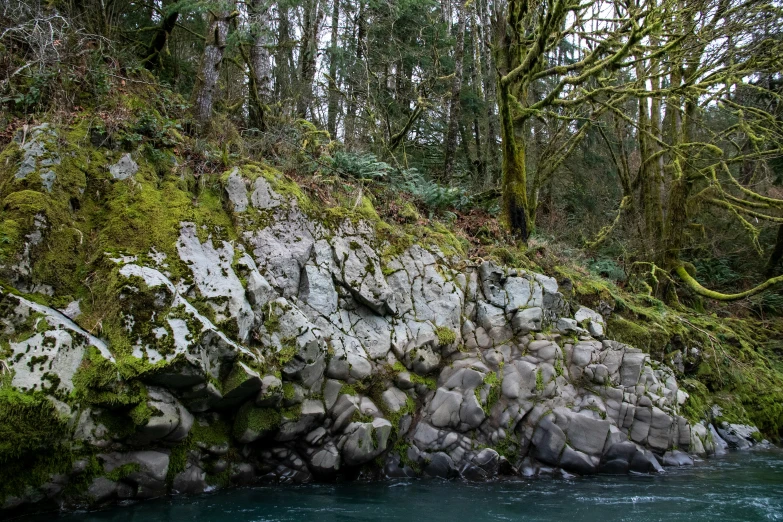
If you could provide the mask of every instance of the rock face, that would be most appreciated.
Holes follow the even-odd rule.
[[[358,468],[373,469],[377,476],[437,476],[483,480],[504,474],[659,472],[662,466],[691,465],[691,456],[716,452],[721,437],[737,448],[750,443],[754,435],[737,426],[721,426],[716,439],[705,424],[691,425],[678,410],[687,397],[670,370],[637,349],[608,339],[603,316],[583,306],[573,313],[553,278],[483,262],[474,266],[431,245],[395,244],[379,235],[373,218],[325,220],[304,209],[297,195],[280,189],[280,175],[235,169],[224,177],[226,205],[238,232],[233,240],[219,239],[188,220],[177,223],[176,260],[159,255],[106,257],[118,289],[116,303],[123,346],[98,338],[61,313],[10,292],[0,293],[2,336],[8,340],[3,365],[16,391],[41,391],[53,401],[68,427],[63,444],[72,448],[73,470],[59,470],[48,483],[34,484],[0,501],[9,508],[47,498],[67,505],[156,496],[168,492],[201,492],[210,488],[259,481],[298,482],[355,474]],[[130,183],[138,167],[128,155],[110,169],[117,183]],[[43,166],[37,145],[26,148],[21,173]],[[83,489],[51,486],[71,481],[86,484]]]

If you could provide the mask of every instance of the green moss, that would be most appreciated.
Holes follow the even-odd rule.
[[[268,334],[272,334],[278,332],[280,329],[280,324],[278,315],[277,315],[271,311],[267,314],[264,321],[264,326]]]
[[[511,437],[507,437],[499,441],[494,447],[495,451],[497,451],[500,456],[504,457],[513,464],[518,460],[520,448],[518,442]]]
[[[340,390],[340,394],[345,394],[353,396],[356,396],[358,393],[355,386],[347,384],[343,384]]]
[[[501,396],[501,382],[496,372],[489,372],[484,376],[483,383],[484,386],[477,387],[474,391],[477,400],[484,410],[486,415],[489,416],[493,407],[499,400]],[[485,403],[481,398],[481,389],[488,389]]]
[[[236,239],[232,221],[223,209],[221,195],[211,187],[204,188],[196,197],[183,186],[179,177],[170,176],[159,182],[156,174],[152,177],[141,171],[136,177],[137,183],[133,184],[115,183],[105,198],[106,207],[101,217],[105,224],[101,232],[109,249],[117,249],[133,254],[147,254],[153,247],[166,254],[171,260],[177,259],[175,248],[180,229],[180,222],[187,221],[194,222],[200,240],[206,241],[209,233],[218,239]],[[172,270],[182,270],[172,264]]]
[[[83,362],[73,378],[74,387],[72,398],[81,403],[100,407],[113,408],[133,407],[145,401],[147,397],[146,387],[141,382],[121,380],[121,374],[116,365],[103,357],[98,349],[94,347],[89,347]]]
[[[129,417],[135,426],[143,426],[147,424],[155,412],[148,404],[146,401],[142,401],[131,409],[129,413]]]
[[[19,250],[21,240],[23,237],[21,224],[17,221],[12,219],[3,219],[0,223],[0,262],[10,259],[13,254]]]
[[[186,469],[188,458],[190,451],[198,447],[208,448],[214,446],[220,446],[229,443],[230,439],[230,429],[222,419],[218,419],[205,424],[198,420],[195,421],[187,438],[174,445],[171,450],[167,475],[167,483],[170,488],[176,475],[180,473]]]
[[[271,167],[256,163],[250,163],[242,167],[242,174],[251,177],[261,175],[270,184],[271,188],[285,199],[289,200],[292,199],[296,200],[300,207],[307,209],[311,206],[310,200],[304,193],[296,182],[275,169]]]
[[[284,399],[291,401],[290,400],[294,399],[295,395],[295,389],[293,384],[288,382],[284,382],[282,387]]]
[[[23,238],[33,227],[34,215],[45,215],[42,241],[30,251],[34,283],[53,287],[56,297],[55,306],[63,306],[72,300],[81,299],[83,315],[77,320],[85,328],[108,340],[115,355],[130,354],[130,347],[137,339],[124,330],[119,314],[123,304],[119,297],[122,288],[115,273],[117,266],[104,258],[104,252],[144,256],[153,249],[167,255],[168,270],[174,278],[187,276],[189,269],[177,260],[176,243],[181,221],[194,221],[203,240],[210,234],[217,239],[237,239],[231,218],[223,209],[222,188],[218,185],[196,181],[186,170],[176,173],[164,172],[141,156],[134,158],[141,168],[132,180],[115,181],[105,167],[117,160],[115,154],[104,149],[94,149],[89,144],[89,133],[95,119],[84,117],[76,120],[75,126],[56,129],[61,139],[51,144],[63,162],[54,168],[57,176],[51,192],[41,191],[39,178],[33,174],[26,180],[15,180],[10,169],[1,169],[0,197],[3,213],[0,223],[0,261],[19,253]],[[160,341],[159,352],[167,353],[171,336]],[[5,158],[12,158],[14,146],[10,146],[2,153]],[[150,333],[136,331],[143,322],[137,320],[133,335]],[[142,307],[133,311],[136,320]]]
[[[10,211],[17,211],[23,214],[30,215],[42,214],[47,215],[50,209],[49,202],[47,196],[40,192],[32,190],[22,190],[8,195],[3,202],[3,206]]]
[[[38,486],[48,480],[52,473],[67,473],[74,458],[73,453],[63,445],[67,436],[67,423],[59,414],[53,404],[41,392],[25,394],[3,385],[0,389],[0,503],[8,495],[20,494],[29,486]]]
[[[292,406],[281,411],[282,418],[289,421],[294,421],[298,420],[301,416],[302,404],[296,404]]]
[[[347,220],[357,224],[360,221],[366,221],[372,225],[379,226],[381,222],[380,218],[372,203],[371,199],[367,196],[363,196],[358,200],[354,197],[349,197],[343,202],[343,206],[336,206],[327,208],[313,216],[319,218],[328,226],[335,230],[342,222]]]
[[[1,387],[0,392],[0,463],[22,457],[31,452],[56,445],[66,432],[66,424],[60,417],[52,403],[42,393],[30,394],[25,394],[9,387]]]
[[[42,330],[48,329],[48,324],[43,314],[31,311],[27,317],[22,321],[14,324],[12,332],[6,332],[7,340],[13,342],[23,342]],[[11,315],[18,304],[18,300],[6,295],[0,295],[0,317],[4,314]]]
[[[609,318],[607,332],[613,339],[642,349],[656,356],[660,359],[663,354],[660,350],[668,343],[670,336],[662,327],[656,324],[642,323],[643,324],[628,320],[619,315],[615,314]]]
[[[191,429],[190,436],[194,443],[200,443],[207,446],[221,445],[230,441],[230,429],[226,422],[221,419],[219,420],[214,420],[204,426],[198,421],[194,423]]]
[[[263,434],[268,433],[277,429],[282,421],[283,417],[283,413],[279,410],[272,408],[258,408],[250,402],[243,405],[238,411],[234,423],[233,433],[235,437],[240,438],[245,431],[250,430],[254,432]]]
[[[680,382],[681,387],[688,391],[689,397],[686,401],[680,408],[680,414],[691,422],[696,423],[708,418],[708,411],[711,404],[709,397],[709,392],[704,384],[694,379],[685,379]]]
[[[409,370],[400,362],[397,360],[391,368],[391,372],[394,374],[405,372],[409,374],[411,382],[418,385],[425,385],[429,389],[434,391],[437,387],[437,380],[433,377],[423,377]]]
[[[500,264],[514,267],[522,267],[526,265],[526,260],[523,254],[516,249],[504,246],[498,246],[491,249],[489,253],[489,258],[497,260]]]
[[[403,222],[409,224],[413,223],[417,223],[421,218],[421,217],[417,209],[413,204],[409,202],[405,202],[399,211],[398,216]]]
[[[119,379],[119,374],[114,363],[107,359],[105,359],[98,349],[94,347],[88,347],[83,363],[77,371],[73,379],[75,394],[86,393],[91,389],[98,389],[107,388],[113,385]]]
[[[413,372],[409,372],[410,380],[415,384],[427,386],[426,387],[431,390],[435,390],[437,387],[437,380],[433,377],[423,377]]]
[[[409,458],[408,453],[408,449],[410,448],[410,444],[402,438],[400,438],[395,445],[393,451],[400,457],[400,466],[406,466],[413,470],[416,474],[420,474],[422,471],[421,466],[416,462]]]
[[[188,456],[194,445],[190,436],[189,437],[173,446],[170,453],[166,481],[169,488],[171,488],[174,478],[180,473],[186,470]]]
[[[223,489],[230,485],[231,469],[230,467],[225,470],[219,473],[213,473],[207,472],[205,480],[208,485],[217,487]]]
[[[116,361],[116,368],[119,375],[122,379],[127,380],[148,378],[167,369],[174,367],[183,362],[186,356],[180,355],[169,361],[161,360],[155,363],[150,363],[149,360],[127,355],[120,355]],[[159,342],[155,347],[161,351]]]
[[[535,388],[538,393],[540,393],[544,391],[543,373],[540,368],[536,370],[536,381]]]
[[[431,244],[439,248],[444,255],[449,256],[455,255],[460,256],[465,256],[469,246],[467,241],[456,236],[452,230],[442,223],[436,221],[431,223],[431,229],[425,229],[424,237],[428,239]]]
[[[110,472],[106,473],[105,477],[108,479],[116,482],[125,478],[129,476],[130,474],[138,472],[141,470],[141,466],[137,463],[127,463],[115,468]]]
[[[279,366],[283,366],[290,362],[297,354],[298,350],[295,344],[295,339],[282,339],[283,345],[281,348],[276,354],[276,360]]]
[[[453,344],[456,340],[456,336],[455,332],[451,329],[447,327],[443,326],[439,326],[435,328],[435,333],[441,346],[447,346]]]
[[[241,364],[235,363],[232,368],[228,376],[224,381],[220,388],[224,395],[230,392],[243,384],[250,376]]]
[[[46,446],[46,451],[41,451],[28,454],[23,457],[0,463],[0,502],[4,502],[8,496],[21,496],[30,491],[30,488],[36,488],[50,481],[53,475],[65,475],[72,471],[73,463],[77,456],[66,446],[53,444]],[[65,491],[82,492],[87,486],[84,482],[90,478],[85,478],[83,473],[83,477],[74,477]]]
[[[215,309],[208,300],[202,297],[197,297],[189,299],[189,303],[198,311],[198,313],[210,320],[213,324],[217,322],[216,316]]]
[[[354,412],[351,418],[351,422],[366,423],[372,423],[374,419],[373,415],[363,413],[358,409],[354,411]]]
[[[406,402],[398,411],[394,412],[388,410],[384,405],[383,401],[379,402],[386,418],[392,423],[392,440],[398,436],[400,422],[405,416],[414,414],[416,410],[416,406],[414,401],[410,396],[406,396]]]

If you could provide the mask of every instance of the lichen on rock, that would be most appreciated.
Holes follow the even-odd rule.
[[[0,490],[0,503],[9,508],[36,503],[43,495],[72,506],[265,481],[298,482],[354,475],[361,469],[376,476],[429,476],[489,479],[501,472],[513,474],[651,472],[720,450],[722,437],[739,448],[755,442],[757,432],[723,418],[716,431],[689,415],[689,396],[670,369],[639,349],[610,339],[612,321],[585,306],[572,309],[554,278],[485,261],[471,263],[460,257],[460,244],[441,225],[415,236],[381,221],[367,196],[350,208],[326,208],[307,197],[293,180],[261,164],[240,164],[207,183],[158,171],[140,155],[116,160],[109,152],[88,147],[47,152],[61,161],[44,164],[34,147],[9,167],[1,166],[3,204],[9,211],[0,231],[14,236],[11,246],[0,245],[0,355],[2,378],[0,389],[0,466],[20,474]],[[50,187],[32,181],[43,167],[56,172]],[[63,458],[46,461],[38,451],[63,448]],[[57,311],[78,302],[79,313],[70,318]]]

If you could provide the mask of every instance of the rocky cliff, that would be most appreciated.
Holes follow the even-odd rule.
[[[705,423],[692,424],[679,413],[688,398],[669,369],[638,349],[607,339],[604,316],[566,301],[552,277],[460,256],[459,242],[443,228],[389,225],[377,217],[370,200],[359,192],[349,207],[331,207],[306,196],[293,181],[268,166],[246,162],[217,175],[196,177],[179,169],[176,156],[165,169],[142,154],[95,146],[88,125],[61,131],[43,125],[20,137],[0,155],[1,190],[0,247],[0,356],[3,375],[0,390],[0,499],[6,509],[37,503],[72,506],[265,481],[298,482],[364,475],[376,477],[431,476],[483,480],[502,474],[658,472],[664,466],[692,464],[691,456],[714,452],[722,439]],[[738,446],[756,436],[726,426]]]

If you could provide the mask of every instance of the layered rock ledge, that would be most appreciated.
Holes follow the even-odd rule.
[[[359,218],[327,212],[316,219],[295,193],[283,191],[279,174],[236,168],[222,177],[223,189],[238,236],[225,239],[193,222],[180,221],[175,259],[155,250],[144,256],[105,254],[116,289],[124,346],[114,345],[79,326],[79,302],[57,311],[6,287],[0,295],[0,322],[6,342],[3,375],[19,406],[3,412],[10,426],[33,409],[44,424],[39,451],[58,455],[57,464],[27,478],[24,489],[2,499],[5,509],[46,502],[65,507],[176,493],[197,493],[219,487],[260,482],[300,482],[358,477],[457,477],[484,481],[500,474],[515,475],[661,472],[664,466],[692,465],[692,457],[721,451],[728,440],[736,447],[750,446],[758,435],[742,427],[689,422],[679,411],[689,395],[679,387],[673,371],[640,350],[608,339],[603,315],[584,307],[573,309],[551,277],[483,262],[470,263],[431,244],[399,243],[371,213]],[[135,171],[124,167],[117,183],[132,183]],[[25,270],[16,269],[23,288]]]

